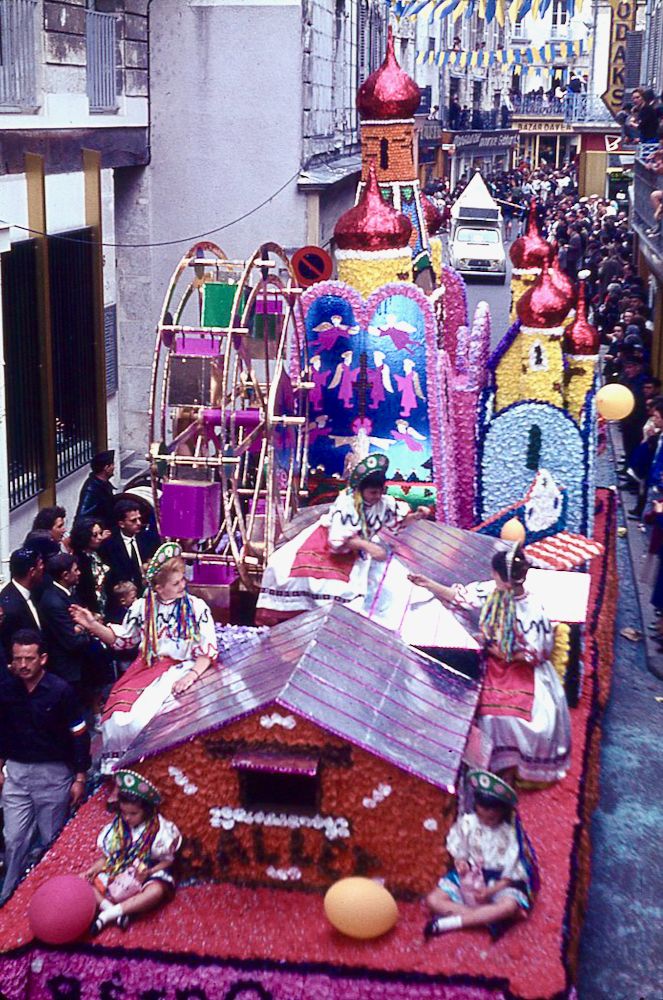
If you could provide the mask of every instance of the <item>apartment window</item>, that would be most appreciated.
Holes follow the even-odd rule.
[[[433,54],[436,50],[436,38],[432,36],[429,36],[428,41],[428,52]]]
[[[87,464],[95,451],[97,392],[95,366],[95,316],[93,292],[93,249],[90,228],[65,233],[68,239],[49,237],[49,265],[54,404],[56,427],[57,478],[61,479]]]
[[[567,0],[553,0],[552,9],[552,27],[561,27],[567,24],[568,20],[568,15]]]
[[[34,497],[44,488],[44,457],[43,452],[38,302],[37,279],[37,248],[35,240],[27,240],[13,244],[11,251],[2,255],[2,307],[5,368],[9,489],[9,505],[12,510]]]
[[[37,49],[36,18],[37,0],[0,0],[0,107],[25,110],[35,110],[37,103],[36,91]]]
[[[87,10],[86,15],[87,86],[87,93],[91,112],[103,113],[117,111],[117,62],[116,15]]]

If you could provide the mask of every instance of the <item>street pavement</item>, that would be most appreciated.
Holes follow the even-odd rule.
[[[626,509],[634,500],[629,494],[621,494],[618,525],[628,527],[631,538],[618,537],[617,548],[620,589],[616,629],[612,692],[603,720],[600,803],[592,819],[592,880],[581,941],[578,1000],[663,1000],[663,939],[660,932],[663,915],[663,866],[660,859],[663,824],[663,797],[660,792],[663,770],[663,699],[663,681],[649,671],[645,642],[631,642],[619,634],[627,625],[644,633],[640,600],[648,622],[652,618],[647,603],[639,593],[631,559],[641,562],[642,538],[638,524],[626,519]],[[491,306],[493,347],[507,330],[510,296],[508,280],[505,287],[476,282],[467,284],[470,312],[482,298]],[[598,462],[598,485],[615,486],[614,457],[611,448]],[[650,665],[661,672],[661,662]]]

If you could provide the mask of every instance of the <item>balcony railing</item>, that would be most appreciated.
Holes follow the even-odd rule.
[[[550,99],[545,96],[530,94],[516,95],[512,98],[515,115],[539,116],[552,117],[563,117],[564,113],[564,101],[556,99]]]
[[[663,190],[663,175],[658,174],[641,159],[636,159],[634,165],[633,202],[632,223],[640,238],[650,245],[650,246],[658,256],[663,256],[663,241],[660,232],[652,235],[647,231],[657,228],[657,223],[654,217],[654,207],[651,201],[652,192]]]
[[[441,117],[443,126],[452,131],[490,131],[510,128],[512,123],[511,114],[505,106],[501,108],[488,110],[474,109],[466,109],[458,111],[454,114],[445,109]]]
[[[567,40],[570,36],[570,31],[571,27],[569,21],[567,23],[555,25],[551,25],[550,30],[550,38],[554,40]]]
[[[116,111],[118,106],[117,91],[116,15],[90,11],[86,11],[87,89],[90,111],[95,113]]]
[[[600,98],[592,94],[585,93],[567,94],[563,103],[565,121],[570,124],[577,123],[594,123],[598,124],[614,122],[613,116]]]
[[[36,84],[37,58],[36,33],[36,16],[37,0],[0,0],[0,107],[5,109],[20,110],[33,110],[37,107]]]

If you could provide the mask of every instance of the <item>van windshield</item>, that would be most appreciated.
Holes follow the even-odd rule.
[[[498,231],[491,229],[461,228],[457,231],[455,239],[466,244],[475,245],[495,244],[500,243]]]

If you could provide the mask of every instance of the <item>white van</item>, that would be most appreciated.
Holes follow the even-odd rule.
[[[464,276],[478,276],[504,284],[506,279],[506,255],[503,242],[502,212],[485,185],[481,175],[477,172],[451,208],[450,264]]]

